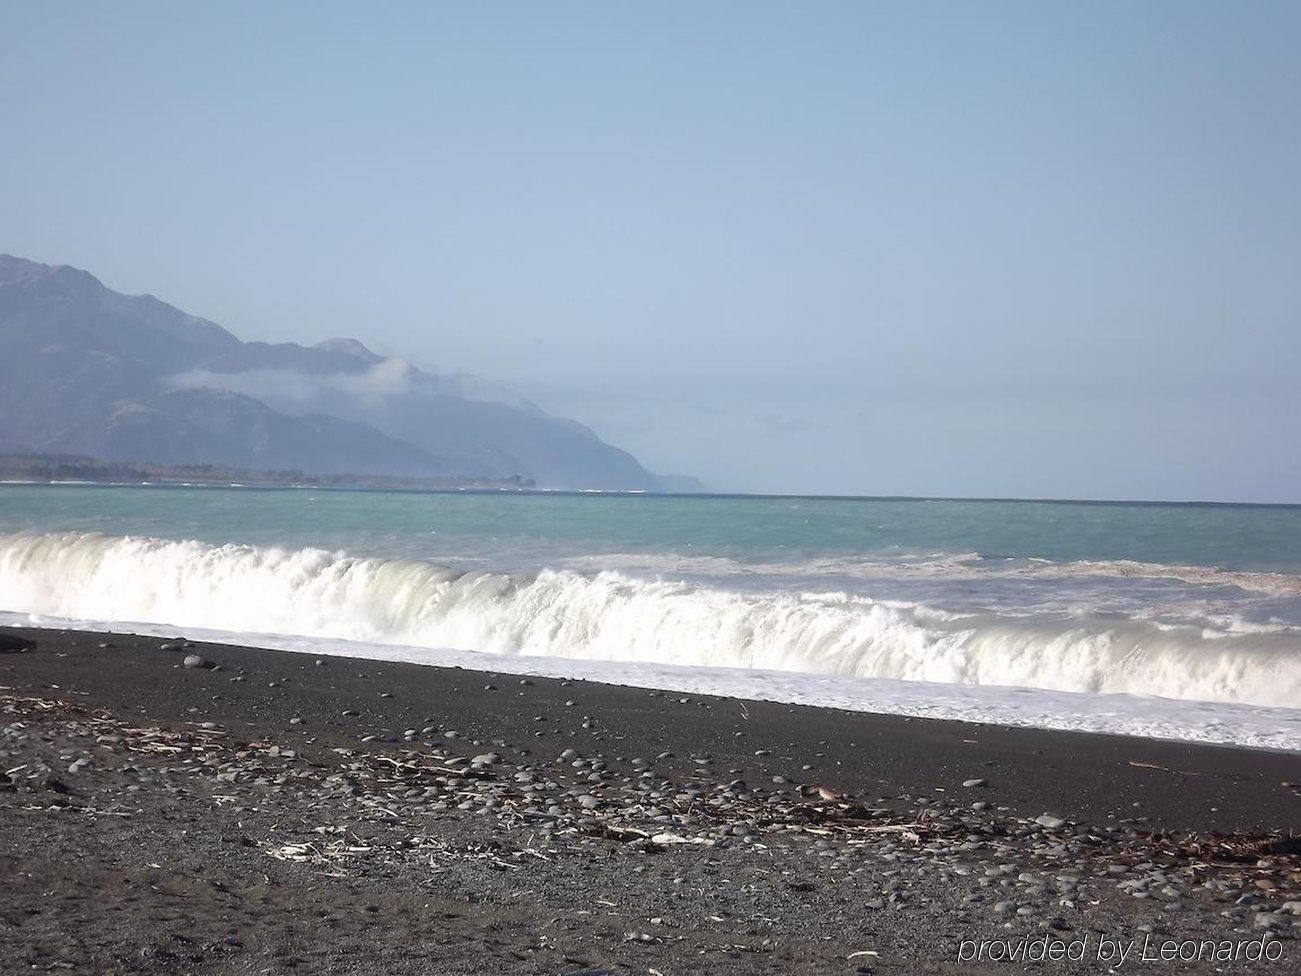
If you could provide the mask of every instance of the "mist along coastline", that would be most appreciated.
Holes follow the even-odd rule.
[[[1179,971],[1286,972],[1295,961],[1301,867],[1295,824],[1301,765],[1295,754],[1121,737],[971,725],[409,664],[77,631],[8,629],[0,666],[2,720],[5,911],[27,914],[23,926],[6,930],[9,958],[40,969],[62,964],[97,972],[225,972],[249,966],[342,970],[362,962],[388,973],[719,971],[782,973],[984,971],[959,954],[964,941],[1018,938],[1267,942],[1278,957],[1190,963]],[[1098,961],[1061,959],[1052,971],[1094,973]],[[88,892],[150,891],[147,899],[86,898]]]

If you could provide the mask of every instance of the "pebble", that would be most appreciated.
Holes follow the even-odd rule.
[[[1050,838],[1012,817],[966,812],[990,807],[939,796],[922,805],[925,815],[871,807],[862,795],[846,797],[846,803],[868,806],[867,818],[888,824],[923,821],[919,840],[877,833],[860,846],[802,832],[800,809],[834,797],[815,789],[750,791],[742,780],[707,779],[710,757],[692,750],[686,781],[648,770],[652,761],[619,747],[629,758],[565,749],[553,765],[550,748],[529,766],[503,740],[473,741],[502,748],[504,752],[446,757],[455,747],[433,748],[434,764],[419,774],[384,769],[384,785],[371,784],[374,757],[365,750],[337,750],[348,759],[338,773],[324,778],[325,797],[378,795],[393,810],[444,820],[464,814],[499,822],[503,842],[515,830],[539,851],[567,846],[592,853],[611,843],[642,862],[630,869],[665,887],[673,870],[681,895],[668,891],[666,899],[684,898],[729,864],[696,857],[641,857],[677,845],[697,844],[730,859],[750,850],[765,863],[801,852],[816,863],[775,862],[775,867],[799,879],[815,879],[820,902],[825,881],[868,911],[915,912],[922,918],[956,910],[960,922],[991,912],[999,918],[986,924],[1041,930],[1086,929],[1098,919],[1090,907],[1102,893],[1156,899],[1134,907],[1131,925],[1165,913],[1228,909],[1231,926],[1269,932],[1292,928],[1301,908],[1286,875],[1263,862],[1222,885],[1215,876],[1190,875],[1148,841],[1147,831],[1134,825],[1083,827]],[[265,764],[265,756],[293,757],[293,752],[275,745],[191,761],[210,767],[207,775],[286,795],[321,774],[314,763]],[[96,730],[93,770],[128,754]],[[419,852],[427,827],[404,831],[401,843]],[[1066,819],[1045,813],[1032,824],[1049,831],[1066,825]],[[394,740],[383,719],[362,741]],[[73,743],[55,755],[68,764],[85,745]],[[677,927],[667,911],[650,919],[651,926]],[[77,758],[65,767],[71,774],[86,768],[88,758]],[[179,761],[169,756],[142,760],[174,766]],[[818,816],[839,816],[833,807],[819,807]],[[986,783],[977,779],[961,781],[969,789]],[[447,729],[441,736],[458,740],[462,733]],[[895,799],[879,799],[880,807],[895,807]],[[497,849],[502,857],[510,857],[509,844]],[[1242,894],[1238,908],[1227,903]]]
[[[970,779],[963,781],[963,787],[968,788],[984,787],[987,786],[987,780],[980,778],[976,778],[974,779]]]
[[[190,654],[185,657],[182,663],[185,668],[190,669],[206,668],[210,666],[209,662],[202,657],[196,654]]]

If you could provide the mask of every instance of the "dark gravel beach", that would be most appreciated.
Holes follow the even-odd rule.
[[[1008,972],[1026,965],[997,959],[1009,951],[1061,951],[1046,971],[1103,972],[1141,967],[1140,954],[1209,939],[1238,958],[1164,963],[1185,972],[1296,972],[1301,965],[1301,860],[1295,838],[1301,797],[1301,758],[1293,754],[883,716],[490,673],[114,635],[13,629],[0,649],[0,871],[0,970],[117,973],[832,973]],[[1107,949],[1133,946],[1123,964]]]

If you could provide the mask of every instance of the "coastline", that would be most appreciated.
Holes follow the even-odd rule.
[[[1107,946],[1128,946],[1133,960],[1167,942],[1264,946],[1269,955],[1192,963],[1181,972],[1286,972],[1297,960],[1301,859],[1291,828],[1301,799],[1301,758],[1249,749],[925,720],[418,665],[89,632],[5,628],[0,683],[5,778],[0,783],[0,869],[11,881],[0,898],[0,934],[21,966],[115,973],[343,972],[372,974],[577,973],[982,973],[1018,971],[1003,953],[1052,948],[1054,973],[1108,972]]]
[[[976,777],[990,781],[978,796],[1030,818],[1047,810],[1090,822],[1141,818],[1165,828],[1237,833],[1286,832],[1301,823],[1301,754],[1239,746],[874,713],[475,669],[366,658],[353,658],[195,641],[196,652],[221,665],[219,670],[187,671],[157,647],[184,638],[185,628],[172,628],[177,637],[4,627],[0,632],[33,640],[44,653],[0,659],[0,683],[31,694],[52,683],[108,710],[129,708],[159,721],[192,721],[194,716],[241,723],[262,733],[291,731],[342,746],[354,746],[365,737],[396,741],[407,728],[425,726],[431,716],[480,738],[531,738],[544,756],[547,746],[588,748],[610,740],[676,754],[669,767],[690,771],[689,754],[707,751],[743,778],[779,776],[838,789],[962,796],[961,782]],[[592,719],[591,729],[570,720],[576,711]],[[304,719],[301,730],[286,725],[292,715]]]

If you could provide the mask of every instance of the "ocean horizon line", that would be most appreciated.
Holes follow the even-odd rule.
[[[1301,502],[1231,501],[1200,499],[1165,499],[1038,497],[887,493],[871,494],[798,492],[747,492],[743,491],[653,492],[640,489],[591,489],[528,487],[412,487],[333,485],[320,485],[307,481],[291,484],[148,481],[132,482],[69,480],[48,481],[14,479],[0,481],[4,487],[75,488],[125,488],[272,491],[297,491],[306,490],[344,493],[509,496],[646,498],[650,499],[785,500],[877,502],[925,502],[1046,504],[1124,507],[1186,507],[1276,509],[1301,509]]]

